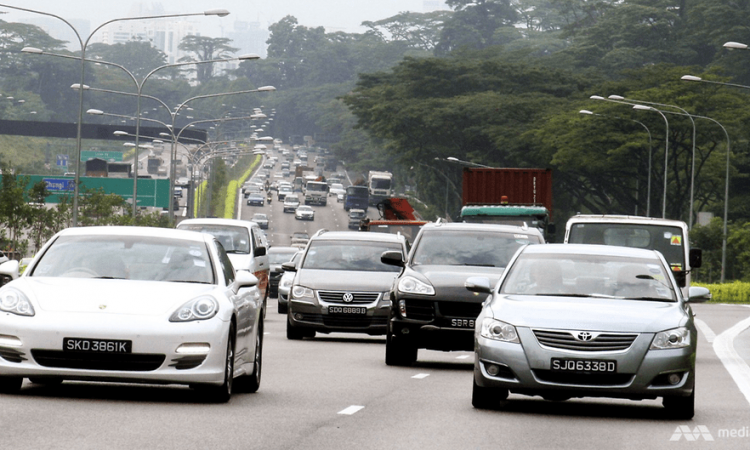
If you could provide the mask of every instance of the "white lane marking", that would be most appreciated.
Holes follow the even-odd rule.
[[[467,359],[471,357],[471,355],[462,355],[460,356],[459,356],[455,359]]]
[[[356,413],[364,408],[364,406],[353,405],[343,410],[338,412],[337,414],[344,415],[352,415]]]
[[[425,373],[422,373],[415,375],[410,378],[417,379],[423,379],[429,376],[429,374]]]
[[[272,333],[269,332],[264,332],[264,335],[268,335]]]
[[[716,336],[712,329],[703,321],[699,319],[695,318],[694,322],[696,326],[700,332],[704,336],[708,343],[713,343],[716,337]]]
[[[746,399],[750,404],[750,368],[746,362],[741,358],[734,348],[733,341],[738,335],[750,327],[750,316],[744,320],[736,324],[716,337],[713,343],[714,350]]]

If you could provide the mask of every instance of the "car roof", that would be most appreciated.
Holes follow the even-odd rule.
[[[541,232],[534,227],[526,227],[510,225],[498,224],[472,223],[456,222],[452,223],[440,222],[431,222],[423,225],[422,230],[428,231],[434,229],[463,231],[472,230],[492,232],[499,232],[516,233],[530,235],[542,236]]]
[[[605,245],[585,244],[548,244],[546,245],[533,245],[525,246],[523,250],[524,254],[547,254],[564,256],[565,255],[579,255],[629,257],[636,258],[655,259],[659,259],[657,250]]]
[[[180,222],[177,226],[178,229],[182,225],[212,225],[235,226],[244,227],[249,229],[253,227],[260,229],[257,223],[251,221],[235,219],[211,218],[197,218],[193,219],[186,219]]]
[[[183,230],[166,228],[154,227],[116,226],[96,226],[92,227],[73,227],[62,230],[58,235],[65,236],[136,236],[166,238],[186,240],[197,242],[205,242],[205,234],[195,231]]]
[[[405,242],[404,236],[395,234],[385,233],[370,233],[354,231],[329,231],[327,232],[323,232],[313,237],[311,240],[319,240],[334,241],[338,240],[355,241],[365,241],[392,242],[401,243]]]

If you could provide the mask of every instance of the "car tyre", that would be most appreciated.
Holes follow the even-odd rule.
[[[4,377],[0,377],[0,393],[5,394],[13,394],[19,392],[22,386],[23,378],[14,376],[8,377],[2,376]]]
[[[293,326],[291,323],[291,319],[287,319],[286,335],[288,340],[302,340],[305,336],[304,330]]]
[[[664,397],[662,402],[665,409],[669,412],[672,417],[683,420],[689,420],[694,417],[695,407],[695,388],[690,395],[685,397],[677,396],[672,396]]]
[[[234,340],[235,336],[234,327],[232,326],[229,333],[224,370],[224,380],[221,386],[210,385],[203,388],[206,398],[213,403],[226,403],[230,400],[233,389],[234,379],[233,375],[234,371]]]
[[[390,366],[411,366],[416,362],[418,350],[416,346],[402,338],[399,338],[388,333],[386,338],[385,359],[386,364]]]
[[[252,393],[257,392],[260,386],[262,371],[262,362],[264,327],[264,321],[260,320],[258,324],[258,331],[256,335],[254,363],[254,369],[252,374],[242,376],[235,380],[235,392]]]
[[[492,388],[482,387],[477,384],[475,379],[473,380],[472,401],[473,407],[479,409],[495,409],[499,407],[500,402],[507,399],[509,392],[507,389],[499,388]]]
[[[288,311],[288,306],[284,304],[278,303],[278,313],[281,314],[286,314]]]

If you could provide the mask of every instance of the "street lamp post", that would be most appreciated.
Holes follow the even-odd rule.
[[[1,7],[52,17],[65,23],[74,33],[79,42],[81,54],[80,85],[84,85],[85,81],[85,52],[90,40],[97,31],[109,24],[119,21],[148,20],[153,19],[184,17],[202,15],[209,15],[223,17],[229,14],[228,10],[218,9],[205,11],[201,13],[172,14],[168,15],[146,16],[113,19],[103,23],[95,28],[84,41],[76,28],[67,20],[57,15],[46,12],[4,4],[0,4]],[[84,109],[83,102],[83,89],[79,94],[79,107],[76,140],[76,153],[73,206],[72,222],[72,226],[77,226],[78,216],[78,203],[80,176],[80,168],[82,144],[82,135],[81,133]],[[135,205],[135,194],[134,196],[134,207]]]
[[[588,110],[580,110],[579,112],[580,114],[591,115],[602,117],[610,118],[610,117],[623,120],[628,120],[632,122],[636,123],[642,126],[647,132],[649,140],[648,166],[647,185],[647,207],[646,216],[650,218],[650,209],[651,187],[652,158],[652,137],[649,129],[646,125],[639,121],[632,119],[624,118],[617,116],[611,116],[603,114],[594,113]]]
[[[659,110],[655,108],[645,105],[641,105],[637,104],[632,107],[636,110],[649,111],[653,111],[659,113],[665,121],[666,134],[665,141],[664,182],[663,201],[662,214],[662,218],[666,218],[666,210],[667,188],[668,164],[669,142],[669,126],[668,121],[665,115]]]
[[[695,173],[696,140],[696,126],[693,117],[684,109],[678,106],[653,102],[631,99],[616,95],[610,95],[608,98],[613,100],[628,101],[642,104],[653,105],[677,109],[681,111],[690,119],[692,126],[692,141],[691,170],[690,196],[689,205],[689,215],[688,228],[692,230],[693,217],[694,195]]]

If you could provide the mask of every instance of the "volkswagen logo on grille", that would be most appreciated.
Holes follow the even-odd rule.
[[[354,297],[352,293],[348,293],[348,292],[344,294],[342,298],[344,302],[349,303],[350,303],[353,301]]]
[[[587,332],[583,331],[585,332],[579,332],[577,335],[577,339],[581,341],[588,341],[592,340],[593,336],[590,332]]]

